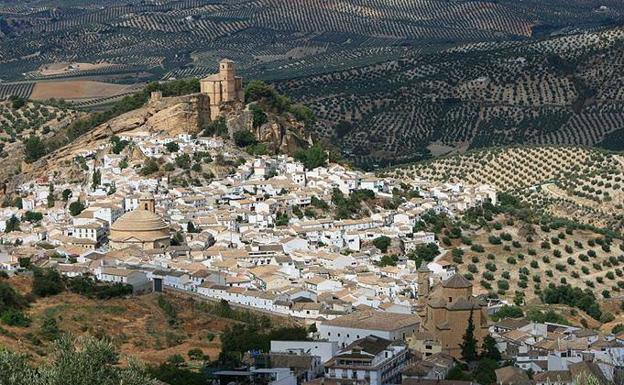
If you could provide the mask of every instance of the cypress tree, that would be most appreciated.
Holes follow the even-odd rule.
[[[187,233],[199,233],[199,232],[195,226],[192,221],[189,221],[187,225]]]
[[[101,184],[101,173],[99,169],[95,169],[92,176],[92,188],[95,189]]]
[[[54,207],[55,203],[54,186],[51,182],[49,185],[49,193],[47,199],[47,204],[48,208],[50,208]]]
[[[463,341],[460,345],[461,349],[461,355],[463,359],[467,362],[475,361],[477,358],[477,342],[474,336],[474,331],[475,329],[473,319],[473,310],[471,310],[466,331],[463,337]]]
[[[482,349],[482,353],[481,358],[489,358],[495,361],[501,361],[501,354],[496,345],[496,340],[492,336],[488,335],[484,339]]]

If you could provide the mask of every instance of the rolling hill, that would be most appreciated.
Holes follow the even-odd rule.
[[[624,106],[621,93],[622,63],[624,56],[624,29],[617,28],[601,31],[564,35],[542,39],[496,43],[470,44],[430,54],[417,54],[397,60],[348,70],[277,82],[279,90],[312,107],[318,118],[316,133],[340,147],[348,158],[365,167],[374,167],[426,158],[433,155],[468,149],[510,144],[607,146],[612,149],[621,149],[622,141],[617,141],[624,129]]]
[[[100,109],[136,89],[147,81],[199,77],[214,72],[218,60],[225,57],[235,60],[244,78],[270,80],[279,91],[313,108],[318,118],[313,130],[318,137],[340,148],[344,157],[365,168],[376,168],[468,149],[514,144],[603,146],[617,151],[624,145],[624,114],[622,86],[624,55],[624,5],[621,1],[457,0],[359,0],[355,1],[283,0],[237,0],[223,3],[212,0],[165,0],[157,2],[106,0],[95,6],[85,1],[34,0],[0,3],[0,29],[5,36],[0,42],[0,97],[16,95],[41,99],[56,97],[75,101],[77,107]]]
[[[281,78],[328,71],[333,68],[347,68],[436,47],[475,42],[523,39],[570,27],[590,29],[623,21],[624,5],[617,0],[593,1],[563,1],[467,0],[442,1],[374,0],[340,1],[300,0],[239,0],[224,2],[209,0],[166,0],[158,2],[105,0],[95,6],[89,1],[32,0],[27,2],[1,2],[0,7],[1,31],[6,37],[0,44],[0,72],[4,80],[32,80],[81,76],[106,76],[119,79],[152,76],[182,77],[210,72],[219,58],[228,57],[241,63],[247,74]],[[66,71],[61,70],[70,63],[81,63]]]

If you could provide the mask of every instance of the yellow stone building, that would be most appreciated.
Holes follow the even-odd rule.
[[[112,224],[109,239],[109,245],[111,249],[121,249],[132,246],[137,246],[144,250],[164,248],[170,245],[170,229],[168,225],[160,216],[155,213],[155,201],[153,197],[142,197],[139,201],[139,206],[134,210],[123,215],[116,221]]]
[[[484,338],[488,332],[487,310],[473,294],[473,284],[461,274],[456,274],[432,287],[428,284],[430,272],[424,264],[418,270],[419,307],[418,312],[422,320],[422,334],[438,342],[442,352],[461,359],[461,349],[460,345],[463,341],[469,319],[472,315],[474,327],[474,334],[479,350],[482,345]]]
[[[219,66],[219,73],[211,75],[205,78],[200,80],[200,92],[210,97],[210,118],[213,120],[219,116],[222,103],[233,102],[244,102],[243,78],[236,75],[235,63],[231,60],[225,59],[220,61]]]

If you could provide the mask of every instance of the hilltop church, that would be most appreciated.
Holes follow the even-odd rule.
[[[235,64],[232,60],[224,59],[219,62],[219,73],[210,75],[200,80],[200,92],[208,96],[210,100],[210,119],[214,120],[220,115],[222,103],[234,103],[232,102],[244,103],[243,77],[236,76]]]
[[[438,350],[460,360],[461,356],[461,347],[468,323],[468,319],[472,316],[474,327],[474,335],[480,350],[483,340],[488,333],[488,328],[486,307],[473,295],[473,284],[461,274],[456,274],[432,287],[429,279],[431,272],[424,263],[418,270],[418,313],[421,318],[421,331],[412,338],[413,345],[431,348],[431,343],[424,344],[423,340],[431,341],[436,346]]]

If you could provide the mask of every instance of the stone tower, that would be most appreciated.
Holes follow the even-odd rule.
[[[145,210],[150,212],[155,213],[155,200],[153,196],[148,194],[144,195],[142,195],[139,199],[139,204],[138,208],[141,210]]]
[[[224,95],[222,95],[223,101],[230,101],[235,100],[236,96],[236,76],[235,65],[233,61],[229,60],[222,60],[220,63],[219,73],[223,86],[222,90]]]
[[[429,277],[430,275],[430,271],[427,267],[425,262],[423,261],[417,272],[418,296],[418,303],[419,307],[425,307],[429,295],[430,287]]]
[[[225,59],[220,61],[219,66],[219,73],[208,76],[200,81],[200,93],[207,95],[210,99],[210,114],[212,120],[216,119],[220,114],[222,103],[232,103],[236,102],[243,103],[244,99],[243,81],[242,77],[236,75],[235,63],[231,60]]]

